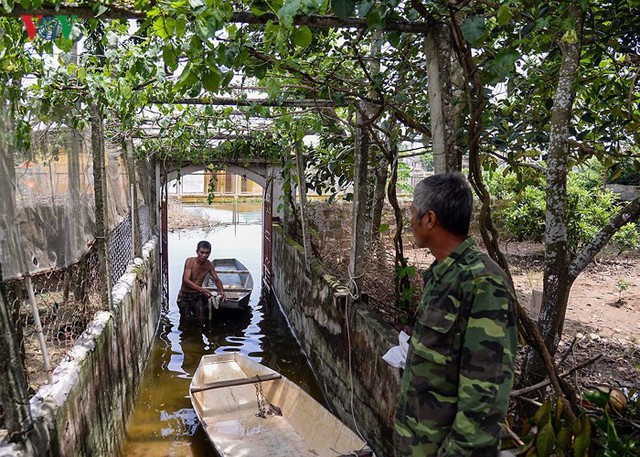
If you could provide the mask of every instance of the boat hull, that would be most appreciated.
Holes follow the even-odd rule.
[[[212,261],[218,276],[222,282],[226,297],[226,301],[221,301],[218,306],[222,308],[241,309],[248,309],[250,300],[251,293],[253,289],[253,280],[250,272],[243,264],[236,259],[215,259]],[[207,276],[203,286],[207,289],[217,293],[217,286],[210,276]]]
[[[301,455],[334,457],[363,449],[367,445],[343,423],[294,383],[278,373],[242,355],[236,354],[204,355],[191,383],[190,397],[198,418],[217,452],[222,456],[272,456]]]

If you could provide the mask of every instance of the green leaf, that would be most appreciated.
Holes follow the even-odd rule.
[[[65,38],[64,36],[59,36],[55,41],[56,46],[61,50],[65,52],[71,52],[74,46],[74,41],[70,39]]]
[[[292,40],[294,44],[298,47],[305,48],[311,44],[313,36],[311,29],[307,26],[303,26],[298,28],[294,29],[292,36]]]
[[[99,3],[95,3],[92,5],[92,9],[95,14],[96,18],[108,11],[109,11],[109,8]]]
[[[573,447],[573,455],[576,457],[582,457],[586,456],[590,444],[591,426],[588,416],[584,415],[573,424],[573,432],[575,436]]]
[[[371,29],[378,30],[382,30],[387,22],[380,16],[380,13],[376,10],[372,10],[366,17],[367,26]]]
[[[204,0],[189,0],[189,4],[191,8],[195,10],[195,9],[202,8],[206,8],[206,4]]]
[[[298,12],[302,0],[287,0],[284,4],[279,10],[277,14],[281,21],[282,25],[288,28],[293,27],[293,21],[295,16]]]
[[[257,17],[259,17],[267,13],[268,11],[269,10],[265,9],[259,7],[254,4],[253,3],[250,7],[251,12]]]
[[[551,456],[554,450],[555,438],[555,434],[552,426],[549,422],[540,429],[536,437],[536,446],[538,453],[538,457],[547,457]]]
[[[266,74],[268,69],[268,65],[266,64],[262,64],[255,67],[254,68],[254,76],[259,79],[263,79]]]
[[[499,25],[503,26],[510,22],[511,18],[512,20],[513,15],[509,6],[505,4],[503,4],[498,10],[496,15]]]
[[[276,80],[272,78],[269,78],[269,79],[265,81],[265,88],[269,97],[272,98],[276,98],[280,95],[281,91],[281,87],[279,81]]]
[[[386,35],[387,42],[392,46],[396,48],[400,47],[399,46],[401,35],[399,32],[388,32]]]
[[[556,443],[559,450],[563,451],[567,451],[571,447],[571,443],[572,433],[571,428],[567,426],[568,427],[562,427],[558,432],[556,436]]]
[[[183,15],[181,15],[176,18],[175,23],[175,35],[178,36],[183,36],[186,28],[186,17]]]
[[[345,20],[352,16],[352,15],[355,10],[355,4],[353,0],[331,0],[331,7],[334,12],[339,19]]]
[[[486,68],[492,76],[492,83],[498,82],[503,80],[514,72],[515,68],[515,63],[520,58],[520,54],[517,51],[508,49],[501,49],[493,59],[487,62]]]
[[[478,43],[485,33],[484,18],[480,16],[473,16],[466,19],[461,26],[461,30],[465,39],[470,43],[474,44]]]
[[[207,21],[201,17],[197,17],[195,23],[195,27],[196,35],[204,42],[210,37],[210,33],[208,21]]]
[[[605,392],[598,390],[593,391],[586,391],[584,394],[585,398],[590,402],[602,408],[603,408],[608,404],[609,400],[609,394]]]
[[[358,15],[361,17],[365,17],[369,12],[374,5],[376,3],[372,0],[363,0],[365,1],[361,1],[358,5]]]
[[[540,427],[541,427],[550,422],[551,411],[552,409],[552,405],[551,401],[547,401],[539,407],[535,414],[534,419],[535,423]]]
[[[207,90],[211,92],[216,92],[219,90],[221,81],[222,81],[222,76],[220,72],[217,68],[213,67],[209,67],[204,73],[202,77],[202,81],[203,87]]]
[[[164,17],[160,16],[154,21],[153,27],[154,31],[160,38],[165,39],[168,37],[168,33],[166,29],[165,24]]]
[[[168,35],[170,36],[174,34],[175,28],[175,19],[171,17],[167,17],[165,20],[165,29]]]
[[[171,44],[167,44],[162,47],[162,54],[164,62],[168,69],[172,72],[176,70],[178,66],[178,62],[176,50],[174,48]]]
[[[385,223],[386,224],[381,224],[379,227],[379,232],[383,234],[386,233],[388,233],[390,229],[390,225]]]

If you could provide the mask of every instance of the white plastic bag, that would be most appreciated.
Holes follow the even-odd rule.
[[[212,307],[216,309],[220,308],[219,307],[220,301],[220,296],[215,292],[214,292],[209,299],[209,305],[210,309]]]
[[[407,354],[409,346],[409,340],[410,336],[403,331],[401,331],[398,336],[399,344],[398,346],[394,346],[385,353],[382,358],[390,365],[396,368],[404,368],[406,361]]]

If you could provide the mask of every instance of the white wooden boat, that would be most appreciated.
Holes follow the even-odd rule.
[[[373,456],[364,441],[297,385],[275,371],[238,353],[228,353],[203,356],[191,382],[190,397],[196,413],[204,429],[216,450],[222,456],[319,456],[336,457],[346,455]]]
[[[219,303],[219,307],[224,308],[247,309],[249,305],[250,296],[253,289],[253,280],[250,272],[241,262],[236,259],[214,259],[212,262],[223,286],[226,297],[226,300]],[[210,276],[208,275],[204,283],[204,287],[210,290],[217,292],[217,286]]]

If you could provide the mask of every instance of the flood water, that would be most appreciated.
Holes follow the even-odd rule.
[[[305,357],[276,304],[269,305],[260,301],[261,275],[261,247],[262,239],[261,208],[259,204],[232,204],[207,207],[184,207],[190,211],[228,224],[211,229],[191,229],[169,233],[169,307],[164,310],[132,414],[128,423],[126,439],[122,456],[212,456],[214,451],[201,428],[188,396],[189,384],[203,354],[238,351],[282,373],[324,404],[324,400]],[[212,243],[212,258],[237,258],[251,271],[254,282],[250,311],[218,310],[210,323],[185,325],[180,323],[179,312],[175,302],[180,286],[185,258],[194,255],[199,240],[206,240]]]

